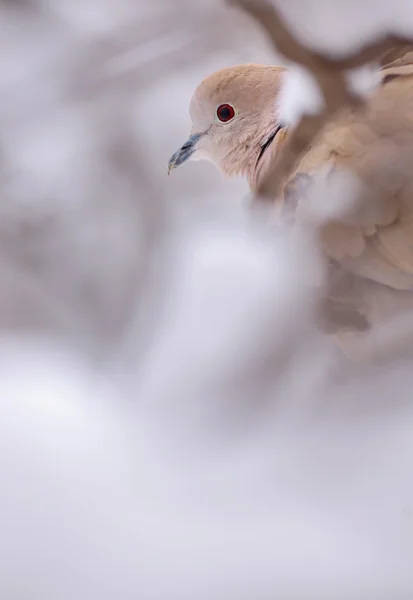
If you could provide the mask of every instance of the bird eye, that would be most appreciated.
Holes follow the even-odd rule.
[[[235,115],[235,111],[233,107],[228,104],[224,104],[219,106],[216,113],[219,120],[224,123],[228,122],[233,119]]]

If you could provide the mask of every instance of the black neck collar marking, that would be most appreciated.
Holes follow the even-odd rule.
[[[280,124],[266,141],[262,146],[257,160],[256,165],[257,166],[262,157],[264,153],[271,144],[275,138],[276,136],[283,127],[283,126],[284,125]]]

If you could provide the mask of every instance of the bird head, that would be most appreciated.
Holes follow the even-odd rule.
[[[220,70],[203,80],[194,93],[190,103],[190,111],[192,126],[189,138],[183,145],[169,160],[168,173],[187,160],[207,160],[213,163],[220,171],[229,176],[245,173],[254,166],[268,143],[272,143],[281,127],[277,114],[276,101],[285,68],[251,64],[246,64]]]

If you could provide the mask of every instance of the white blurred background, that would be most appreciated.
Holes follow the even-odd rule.
[[[349,364],[315,326],[313,312],[324,267],[310,240],[302,239],[293,252],[265,226],[265,215],[250,213],[244,200],[248,190],[242,181],[225,181],[210,163],[189,163],[167,176],[167,159],[186,139],[190,128],[188,106],[193,89],[206,75],[219,68],[243,62],[278,63],[261,31],[245,16],[216,0],[192,2],[185,0],[1,0],[0,13],[0,598],[7,600],[274,600],[371,600],[407,600],[413,597],[413,445],[412,366],[408,360],[377,366]],[[391,23],[386,3],[369,1],[369,12],[360,3],[290,0],[290,23],[310,37],[347,43],[358,42]],[[400,1],[390,26],[408,25],[413,9]],[[355,21],[358,25],[356,39],[348,36]]]

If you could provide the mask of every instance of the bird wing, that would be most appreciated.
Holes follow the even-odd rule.
[[[401,290],[413,290],[413,51],[391,61],[382,72],[382,83],[366,106],[351,112],[347,110],[327,125],[308,152],[304,155],[288,183],[286,190],[298,178],[328,168],[328,177],[332,177],[340,171],[349,172],[356,176],[359,183],[359,201],[353,211],[329,221],[321,230],[321,244],[327,255],[356,275]],[[297,220],[305,213],[305,195],[300,198],[296,212]]]
[[[412,64],[413,62],[413,45],[402,45],[404,46],[388,49],[380,58],[380,64],[383,70],[389,68]]]

